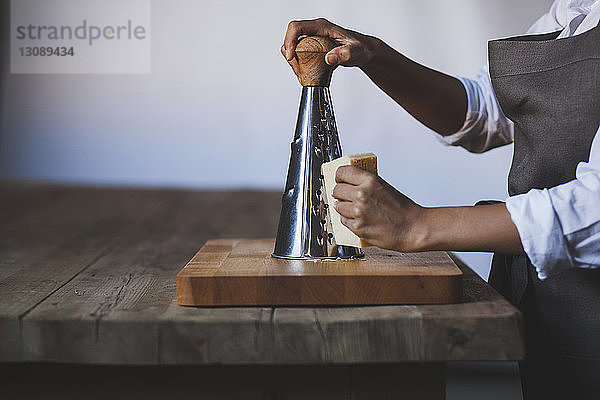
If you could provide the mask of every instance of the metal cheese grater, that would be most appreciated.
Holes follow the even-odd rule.
[[[300,69],[300,81],[303,87],[295,133],[291,148],[291,153],[285,189],[282,198],[282,205],[275,247],[272,256],[280,258],[311,259],[316,258],[350,258],[363,256],[360,249],[347,246],[335,246],[327,221],[328,208],[324,202],[323,183],[320,166],[325,162],[341,157],[342,152],[337,130],[329,88],[333,68],[325,63],[324,57],[327,52],[338,45],[333,39],[316,36],[308,36],[300,40],[296,48],[296,55]]]

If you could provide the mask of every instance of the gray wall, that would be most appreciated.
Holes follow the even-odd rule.
[[[521,33],[549,7],[550,1],[497,0],[343,1],[224,1],[152,0],[152,74],[141,75],[8,75],[8,59],[3,57],[0,126],[0,178],[27,179],[96,184],[170,186],[197,188],[240,188],[282,189],[284,182],[300,92],[299,85],[279,53],[286,24],[290,19],[323,16],[348,27],[378,36],[413,59],[449,73],[473,76],[486,59],[486,39]],[[331,87],[343,148],[346,153],[373,151],[379,156],[381,176],[423,205],[471,204],[480,199],[505,199],[506,176],[511,156],[510,146],[481,155],[472,155],[463,150],[440,145],[433,135],[383,94],[358,69],[337,69]],[[482,276],[487,276],[489,257],[473,255],[466,258]]]

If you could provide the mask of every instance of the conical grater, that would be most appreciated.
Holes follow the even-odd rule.
[[[296,48],[296,55],[299,65],[302,92],[294,138],[291,144],[291,152],[285,189],[282,198],[282,207],[273,257],[302,259],[315,258],[349,258],[362,256],[360,249],[346,246],[333,247],[332,235],[328,230],[327,216],[328,210],[323,201],[321,167],[323,163],[341,157],[342,153],[335,120],[329,86],[333,68],[325,63],[324,57],[327,52],[338,45],[333,39],[316,36],[308,36],[299,41]]]

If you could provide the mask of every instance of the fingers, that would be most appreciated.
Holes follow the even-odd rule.
[[[358,236],[363,239],[365,239],[365,237],[364,237],[366,233],[364,225],[359,219],[348,218],[340,215],[340,219],[343,225],[345,226]]]
[[[335,66],[345,64],[352,64],[357,59],[359,54],[357,54],[361,52],[361,47],[354,44],[347,44],[345,45],[336,47],[330,51],[326,54],[325,59],[326,63],[331,66]]]
[[[288,25],[284,41],[283,47],[285,52],[284,55],[287,61],[291,61],[294,57],[294,51],[299,37],[304,34],[318,34],[320,28],[320,22],[317,20],[309,20],[307,21],[291,21]]]
[[[284,40],[283,47],[282,45],[283,54],[287,61],[291,61],[294,55],[295,46],[299,35],[300,35],[299,30],[297,26],[298,22],[296,21],[291,21],[288,25]]]
[[[297,59],[294,57],[293,56],[291,60],[287,60],[289,64],[292,68],[295,74],[299,77],[300,73]],[[286,57],[286,52],[285,47],[283,44],[280,50],[283,56]]]
[[[285,51],[284,56],[287,61],[291,61],[294,57],[295,46],[302,35],[318,35],[330,37],[334,39],[343,39],[342,29],[323,18],[317,18],[319,19],[296,21],[291,21],[288,25],[284,41],[283,47]]]
[[[356,189],[355,186],[343,183],[339,183],[335,185],[332,195],[336,199],[342,201],[353,201],[355,198],[354,193]]]
[[[356,203],[347,201],[338,201],[335,206],[336,211],[343,217],[351,219],[359,218],[362,214],[360,207],[357,206]]]
[[[340,220],[344,226],[348,227],[350,230],[354,232],[352,228],[353,228],[354,224],[353,219],[342,216],[340,216]]]
[[[347,165],[341,166],[337,169],[336,174],[335,181],[338,183],[345,183],[357,186],[362,184],[367,183],[375,177],[375,175],[369,172],[354,166]]]

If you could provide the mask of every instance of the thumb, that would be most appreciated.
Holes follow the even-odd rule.
[[[326,54],[325,59],[326,63],[331,66],[344,65],[354,65],[353,63],[359,50],[356,46],[348,44],[336,47],[330,51]]]

